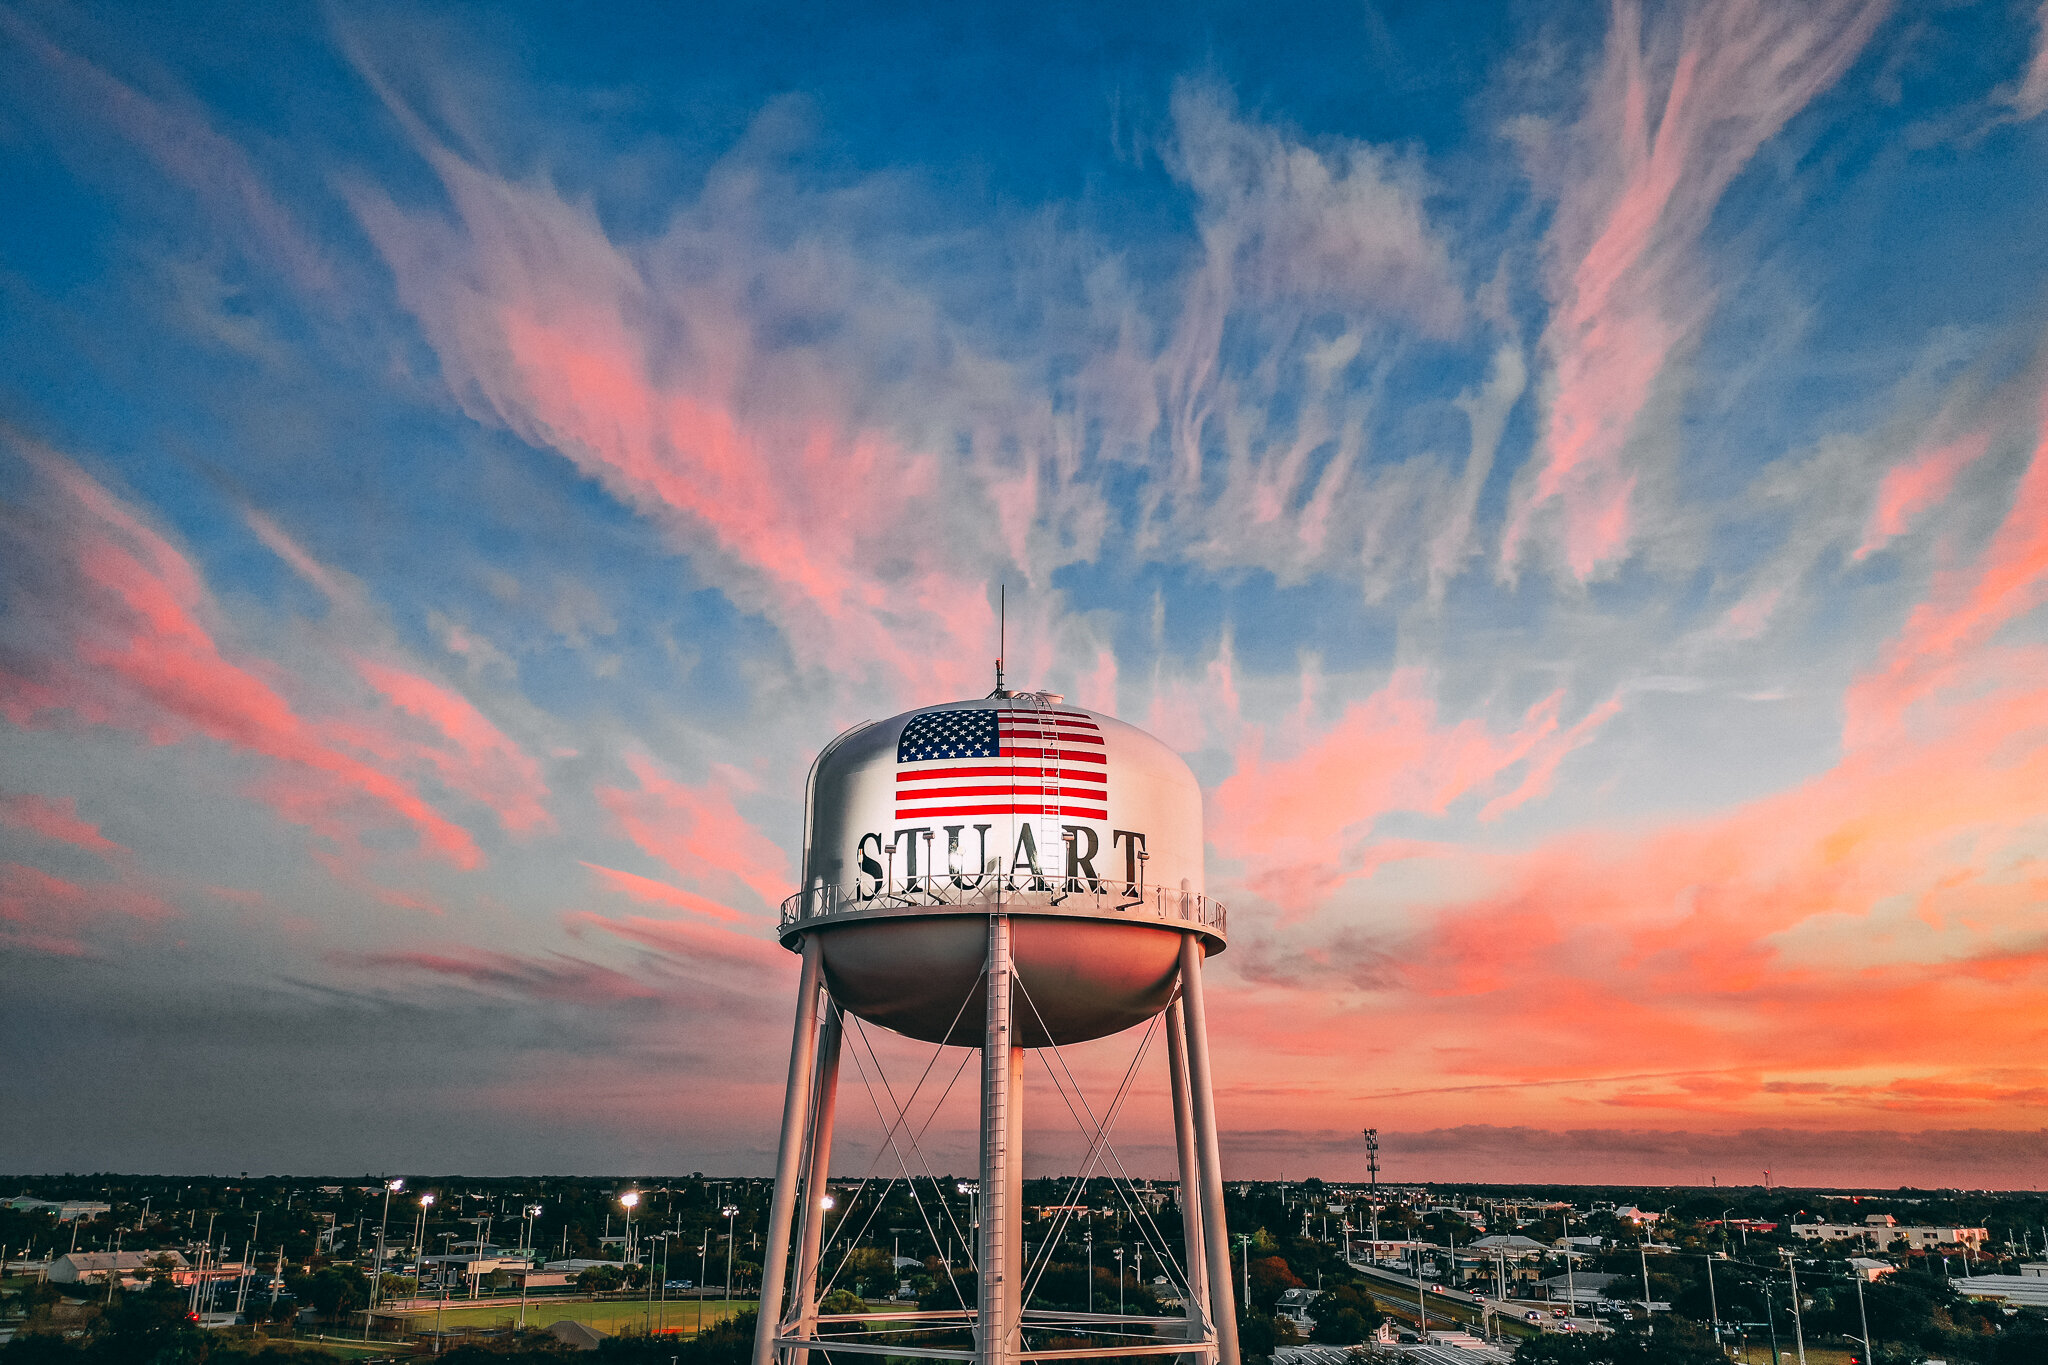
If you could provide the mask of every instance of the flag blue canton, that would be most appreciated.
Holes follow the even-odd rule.
[[[965,758],[992,758],[1000,756],[998,711],[990,709],[972,709],[922,713],[912,718],[906,725],[899,740],[898,763]]]

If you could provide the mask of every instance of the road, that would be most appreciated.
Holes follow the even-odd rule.
[[[1546,1327],[1523,1320],[1529,1306],[1431,1285],[1424,1291],[1430,1324],[1483,1330],[1488,1313],[1503,1335],[1515,1339],[1539,1335]],[[1380,1267],[1353,1261],[1350,1268],[1365,1278],[1368,1291],[1382,1311],[1412,1319],[1416,1315],[1417,1295],[1415,1279]],[[1594,1324],[1584,1319],[1572,1320],[1579,1330],[1594,1330]]]

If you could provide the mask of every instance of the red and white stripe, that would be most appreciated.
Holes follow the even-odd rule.
[[[989,815],[1057,816],[1107,820],[1107,747],[1097,724],[1083,713],[1004,710],[998,716],[1000,758],[951,759],[899,765],[896,777],[896,820]]]

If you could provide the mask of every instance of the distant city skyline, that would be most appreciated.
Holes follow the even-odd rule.
[[[1231,942],[1209,977],[1227,1172],[1362,1175],[1362,1127],[1381,1129],[1384,1179],[1745,1182],[2033,1186],[2048,1168],[2048,240],[2048,7],[1732,1],[1401,10],[1378,5],[671,9],[596,17],[540,7],[0,4],[0,808],[0,1167],[27,1170],[769,1170],[796,966],[772,932],[797,875],[805,771],[848,724],[989,691],[1006,590],[1009,679],[1129,720],[1185,755],[1204,787],[1209,893],[1230,905]],[[1121,1133],[1134,1161],[1165,1160],[1164,1097],[1141,1087]],[[1064,1113],[1035,1069],[1032,1148],[1057,1163]],[[1136,1035],[1077,1051],[1084,1080],[1113,1087]],[[955,1097],[931,1146],[969,1150]],[[877,1036],[892,1079],[929,1055]]]

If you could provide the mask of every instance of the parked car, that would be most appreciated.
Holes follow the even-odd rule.
[[[665,1282],[664,1289],[672,1291],[682,1291],[694,1288],[693,1282],[686,1280],[673,1280]]]

